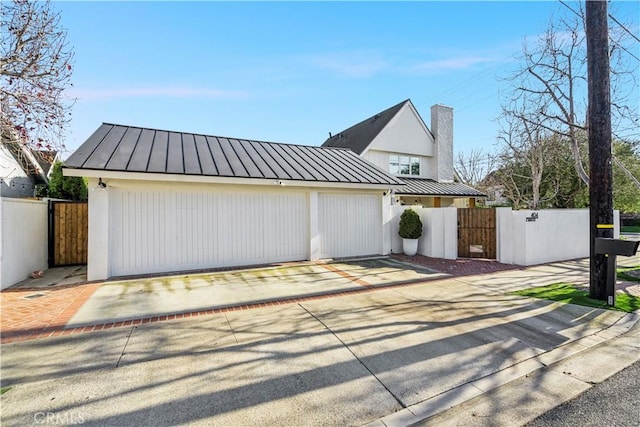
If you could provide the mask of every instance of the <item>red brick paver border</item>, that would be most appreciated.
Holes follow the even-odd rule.
[[[98,288],[101,284],[85,284],[54,287],[45,289],[36,288],[26,289],[19,288],[3,290],[0,294],[0,305],[1,309],[0,320],[0,342],[4,343],[47,336],[56,331],[62,331],[66,324],[87,300]]]
[[[322,263],[320,265],[330,271],[334,272],[347,279],[359,285],[367,287],[371,285],[365,281],[354,276],[345,271],[341,270],[334,266],[330,264]]]

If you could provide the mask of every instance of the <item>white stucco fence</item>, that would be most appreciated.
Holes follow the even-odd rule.
[[[0,289],[4,289],[27,278],[31,272],[38,270],[45,270],[48,266],[48,203],[44,201],[37,201],[8,198],[0,198]]]
[[[402,253],[402,240],[398,234],[400,217],[403,211],[410,208],[414,209],[419,215],[423,224],[423,233],[418,244],[418,254],[436,258],[457,259],[457,208],[422,208],[418,206],[392,206],[391,209],[391,253]]]
[[[588,209],[554,209],[535,211],[526,210],[514,211],[509,208],[497,208],[497,259],[502,263],[526,266],[550,262],[589,257],[590,222]],[[614,237],[619,238],[619,211],[614,211]],[[535,213],[538,218],[533,219]]]
[[[497,257],[499,262],[525,266],[558,261],[589,257],[589,209],[536,210],[536,221],[530,220],[534,211],[513,211],[509,208],[497,208]],[[0,288],[4,289],[27,278],[32,271],[47,269],[48,260],[48,202],[6,198],[0,198]],[[404,210],[412,208],[418,212],[423,223],[423,234],[419,241],[418,254],[436,258],[457,259],[457,208],[423,208],[416,206],[393,206],[385,205],[383,209],[382,240],[374,244],[382,247],[381,253],[402,253],[402,240],[398,235],[399,218]],[[619,211],[614,211],[614,237],[619,237]],[[90,212],[90,221],[104,218],[96,214],[99,203],[95,203]],[[104,256],[106,245],[101,245],[100,255]],[[310,251],[313,252],[313,239],[309,239]],[[105,241],[109,241],[108,232],[103,236]],[[92,240],[100,237],[94,233]]]
[[[497,228],[497,260],[502,263],[526,266],[589,257],[589,209],[563,209],[532,211],[528,210],[514,211],[510,208],[497,208],[496,216]],[[435,258],[457,259],[457,208],[422,208],[418,206],[391,206],[390,231],[391,253],[402,253],[402,240],[398,235],[398,227],[400,216],[404,210],[411,208],[418,212],[423,223],[423,234],[419,241],[418,250],[419,254]],[[614,237],[619,238],[619,211],[614,211]],[[531,221],[534,212],[538,217]]]

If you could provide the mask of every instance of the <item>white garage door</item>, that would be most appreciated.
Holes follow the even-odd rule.
[[[381,216],[381,202],[378,195],[352,195],[320,193],[318,198],[319,212],[319,228],[321,240],[321,258],[328,258],[378,254],[381,253],[382,225]]]
[[[128,190],[113,188],[111,203],[111,274],[115,276],[241,265],[257,264],[284,261],[302,260],[307,258],[307,224],[306,197],[304,193],[211,192]]]

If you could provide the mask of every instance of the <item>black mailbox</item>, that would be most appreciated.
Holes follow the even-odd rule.
[[[637,252],[640,241],[632,241],[609,238],[595,238],[595,250],[596,254],[618,255],[629,256],[634,256]]]
[[[607,278],[606,287],[607,301],[608,305],[615,306],[615,294],[616,272],[616,255],[629,256],[634,256],[636,253],[640,244],[640,241],[631,241],[609,238],[595,238],[595,253],[601,255],[605,255],[608,257],[607,266]]]

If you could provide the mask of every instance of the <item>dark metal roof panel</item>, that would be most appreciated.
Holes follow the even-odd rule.
[[[399,195],[414,195],[437,196],[478,197],[486,197],[486,194],[464,184],[455,182],[447,183],[443,183],[428,179],[410,178],[401,178],[407,184],[401,189],[394,192]]]
[[[383,171],[351,151],[342,149],[246,140],[109,124],[103,124],[66,162],[66,167],[83,169],[231,177],[327,182],[402,185],[401,181]]]
[[[233,176],[233,171],[220,145],[219,139],[216,136],[206,137],[208,142],[211,154],[216,165],[218,171],[217,176]]]
[[[108,168],[116,170],[126,170],[128,164],[131,157],[132,152],[136,145],[141,131],[140,129],[128,128],[123,135],[122,139],[111,156],[107,166]]]
[[[314,176],[316,176],[318,180],[326,181],[330,181],[337,182],[338,180],[329,165],[322,165],[318,164],[317,159],[309,155],[306,149],[305,151],[303,146],[290,146],[293,151],[301,160],[303,162],[308,165],[313,171]]]
[[[195,135],[194,138],[197,151],[198,159],[200,160],[201,172],[204,175],[218,175],[218,170],[211,154],[210,148],[206,138],[202,135]]]
[[[255,162],[251,156],[247,151],[240,140],[234,139],[229,141],[231,142],[235,152],[247,172],[249,177],[254,178],[264,178],[263,174],[257,166]]]
[[[226,159],[231,167],[232,173],[230,176],[239,177],[250,177],[243,163],[233,148],[229,139],[222,137],[218,137],[217,139],[224,154]]]
[[[200,157],[195,144],[194,135],[190,134],[183,134],[182,140],[184,156],[184,170],[186,174],[193,175],[197,175],[201,174]]]
[[[296,171],[302,178],[304,180],[316,181],[321,180],[314,176],[308,169],[305,165],[300,164],[291,151],[290,146],[285,146],[278,144],[272,144],[272,148],[279,153],[281,157],[285,160],[289,168]]]
[[[281,169],[284,175],[284,179],[304,180],[304,177],[284,159],[280,153],[276,149],[275,144],[261,144],[262,148],[264,148],[265,152]]]
[[[279,177],[273,171],[270,166],[265,160],[262,156],[251,141],[241,140],[240,139],[239,143],[245,151],[247,155],[252,161],[255,165],[258,170],[254,177],[275,178]]]
[[[166,172],[174,174],[182,174],[186,171],[184,169],[183,152],[183,143],[181,134],[170,131],[168,140],[167,161]]]
[[[98,146],[109,133],[113,129],[113,125],[103,124],[64,162],[66,166],[76,168],[82,168],[89,157]]]
[[[153,139],[156,133],[152,130],[146,129],[142,129],[139,137],[137,143],[134,148],[126,170],[136,172],[146,172],[147,170],[150,157],[150,153],[153,145]]]
[[[323,152],[324,156],[320,156],[316,150],[309,149],[309,156],[313,158],[314,161],[322,163],[325,168],[338,182],[347,180],[348,182],[349,179],[343,167],[339,166],[333,161],[326,161],[331,154],[330,152],[324,153]],[[309,146],[304,148],[310,148]]]
[[[328,160],[332,162],[340,171],[342,176],[344,176],[346,180],[354,182],[362,182],[357,175],[353,170],[353,166],[344,160],[339,154],[342,150],[348,152],[348,150],[336,149],[332,149],[325,153],[323,160]]]
[[[332,162],[328,162],[324,157],[319,156],[319,154],[316,150],[309,147],[302,146],[301,149],[305,151],[310,158],[315,162],[322,164],[327,173],[331,176],[331,181],[335,181],[339,182],[347,179],[345,175],[343,170]],[[330,153],[326,153],[325,156],[329,154]]]
[[[291,178],[280,165],[276,159],[266,150],[266,145],[253,141],[249,141],[252,146],[260,156],[274,173],[277,178],[285,178],[283,177]]]
[[[354,160],[362,158],[353,152],[348,150],[337,150],[337,154],[343,157],[348,164],[353,164],[354,169],[358,170],[361,175],[365,176],[367,180],[374,181],[380,181],[385,179],[387,173],[373,164],[366,162],[358,162]],[[396,178],[397,183],[401,183],[401,181]]]
[[[91,154],[84,163],[84,166],[88,168],[97,168],[104,167],[109,161],[114,152],[117,148],[127,129],[126,127],[118,126],[112,129]]]
[[[147,172],[167,173],[167,153],[169,141],[169,133],[165,131],[156,131],[153,140],[147,168]]]

